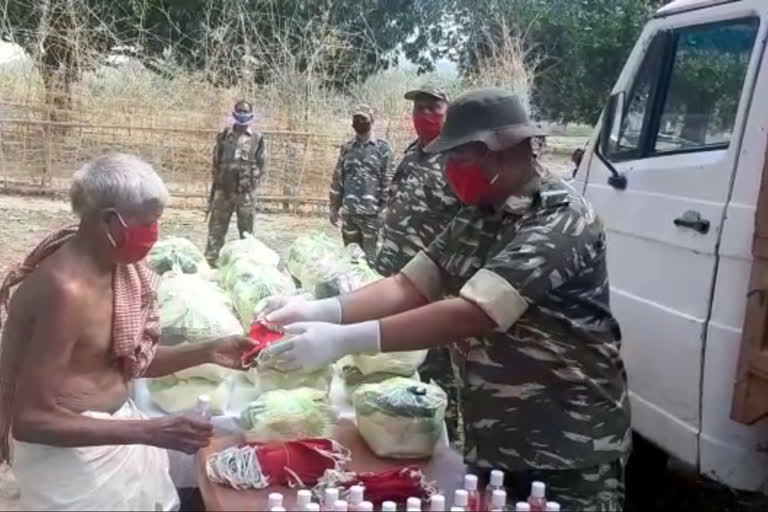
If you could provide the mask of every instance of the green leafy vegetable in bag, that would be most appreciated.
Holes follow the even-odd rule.
[[[423,458],[431,456],[435,445],[442,435],[447,397],[441,387],[406,378],[398,377],[378,383],[361,385],[353,394],[353,402],[360,434],[375,454],[382,457],[397,458]]]
[[[307,388],[299,388],[291,390],[276,390],[265,393],[245,408],[241,414],[241,421],[246,429],[245,436],[247,442],[290,441],[311,438],[327,438],[331,436],[336,419],[336,414],[329,402],[326,394],[318,390]]]
[[[209,266],[206,261],[203,254],[192,242],[185,238],[181,237],[169,237],[158,241],[152,248],[147,257],[147,265],[160,275],[172,270],[176,265],[183,273],[192,274],[209,270]]]
[[[249,233],[246,233],[244,238],[228,242],[222,248],[217,263],[219,268],[225,267],[231,264],[236,259],[246,258],[261,264],[277,267],[280,263],[280,255]]]

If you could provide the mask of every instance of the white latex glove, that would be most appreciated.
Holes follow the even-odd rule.
[[[260,364],[284,372],[294,371],[308,373],[329,365],[347,355],[364,353],[369,354],[376,354],[380,352],[380,329],[378,320],[354,324],[342,325],[320,322],[300,322],[285,326],[286,339],[270,346],[264,350],[260,356]]]
[[[254,322],[262,320],[272,324],[283,326],[298,322],[324,322],[336,324],[341,323],[342,317],[341,303],[335,298],[319,300],[309,300],[303,296],[270,296],[259,302],[254,310]]]

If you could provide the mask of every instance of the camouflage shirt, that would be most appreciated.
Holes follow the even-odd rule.
[[[239,134],[228,128],[218,134],[213,151],[213,180],[217,189],[225,193],[240,193],[253,191],[263,171],[265,154],[263,135],[248,128]]]
[[[447,158],[446,154],[428,154],[423,152],[421,143],[417,140],[408,147],[391,180],[390,197],[381,231],[381,244],[375,265],[377,272],[385,276],[391,276],[400,271],[419,251],[424,249],[448,226],[455,214],[459,211],[461,204],[444,178],[444,168]]]
[[[464,207],[446,230],[402,271],[419,289],[433,300],[444,294],[461,297],[479,306],[499,327],[493,335],[468,340],[463,348],[466,381],[463,393],[467,462],[485,468],[498,468],[513,471],[536,469],[564,470],[590,467],[614,461],[629,454],[630,418],[625,371],[620,354],[620,330],[610,310],[604,229],[587,201],[561,181],[536,182],[527,196],[510,198],[499,211],[470,206]]]
[[[330,206],[332,211],[337,212],[340,208],[344,207],[347,213],[353,215],[378,215],[387,202],[388,179],[393,158],[393,152],[388,142],[374,137],[363,139],[356,137],[342,145],[338,161],[333,174],[330,192]]]

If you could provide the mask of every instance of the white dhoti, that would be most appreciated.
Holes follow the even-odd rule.
[[[23,510],[58,511],[94,510],[107,511],[166,511],[177,510],[179,506],[178,495],[170,477],[168,455],[165,450],[145,445],[105,446],[66,448],[20,442],[15,442],[12,469],[20,488]],[[86,411],[87,416],[100,419],[123,420],[145,419],[144,415],[130,401],[113,414]]]

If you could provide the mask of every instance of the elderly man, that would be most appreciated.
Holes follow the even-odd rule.
[[[376,256],[379,227],[379,220],[387,201],[388,181],[393,158],[393,153],[390,144],[382,139],[376,138],[373,133],[374,118],[372,110],[366,105],[360,105],[353,114],[352,126],[356,134],[354,138],[342,145],[337,163],[332,178],[330,190],[330,220],[333,225],[337,225],[340,217],[342,222],[342,236],[345,245],[356,243],[362,248],[368,261],[372,263]]]
[[[129,383],[138,376],[157,377],[208,362],[239,369],[240,354],[252,344],[239,336],[194,346],[160,347],[155,289],[158,277],[140,263],[158,237],[158,222],[168,195],[163,183],[152,167],[134,156],[113,154],[93,160],[75,174],[71,190],[71,206],[80,219],[79,225],[59,231],[46,238],[5,281],[0,289],[0,307],[7,306],[8,318],[3,332],[0,359],[0,462],[10,461],[10,434],[14,437],[12,467],[20,487],[22,503],[26,510],[170,510],[177,506],[177,495],[168,473],[167,448],[192,453],[208,444],[213,427],[206,419],[183,416],[146,420],[129,399]],[[11,286],[20,285],[8,304]]]
[[[246,101],[240,101],[234,106],[232,127],[225,129],[218,134],[213,151],[213,177],[208,207],[209,219],[209,231],[205,257],[211,265],[215,265],[226,237],[233,212],[236,214],[239,234],[241,238],[247,233],[253,233],[255,208],[254,197],[255,190],[264,168],[265,150],[263,136],[253,128],[254,116],[251,104]]]
[[[277,368],[309,371],[349,354],[386,352],[429,348],[450,339],[465,339],[466,380],[463,401],[466,431],[465,459],[472,470],[504,469],[511,496],[526,496],[534,479],[548,483],[548,498],[560,502],[565,510],[593,511],[621,510],[624,498],[624,467],[630,444],[630,420],[625,373],[620,354],[620,328],[610,312],[604,229],[589,203],[575,191],[539,168],[529,140],[542,132],[531,124],[517,97],[500,89],[481,89],[464,94],[450,105],[440,137],[426,148],[427,152],[447,152],[446,179],[465,205],[448,228],[396,275],[337,299],[309,302],[297,299],[268,301],[268,321],[285,324],[289,338],[265,351],[266,363]]]
[[[446,181],[444,174],[446,155],[425,153],[424,148],[438,136],[445,117],[448,103],[448,94],[434,82],[428,82],[415,89],[407,92],[403,98],[412,101],[412,121],[417,137],[408,147],[393,176],[390,191],[390,199],[382,225],[380,250],[376,258],[375,269],[386,278],[395,275],[420,251],[426,248],[449,224],[462,205]],[[463,434],[459,429],[460,391],[457,379],[458,369],[454,367],[450,350],[447,346],[430,349],[425,362],[419,367],[419,374],[425,382],[435,381],[447,392],[446,424],[451,444],[459,449],[463,443]]]

